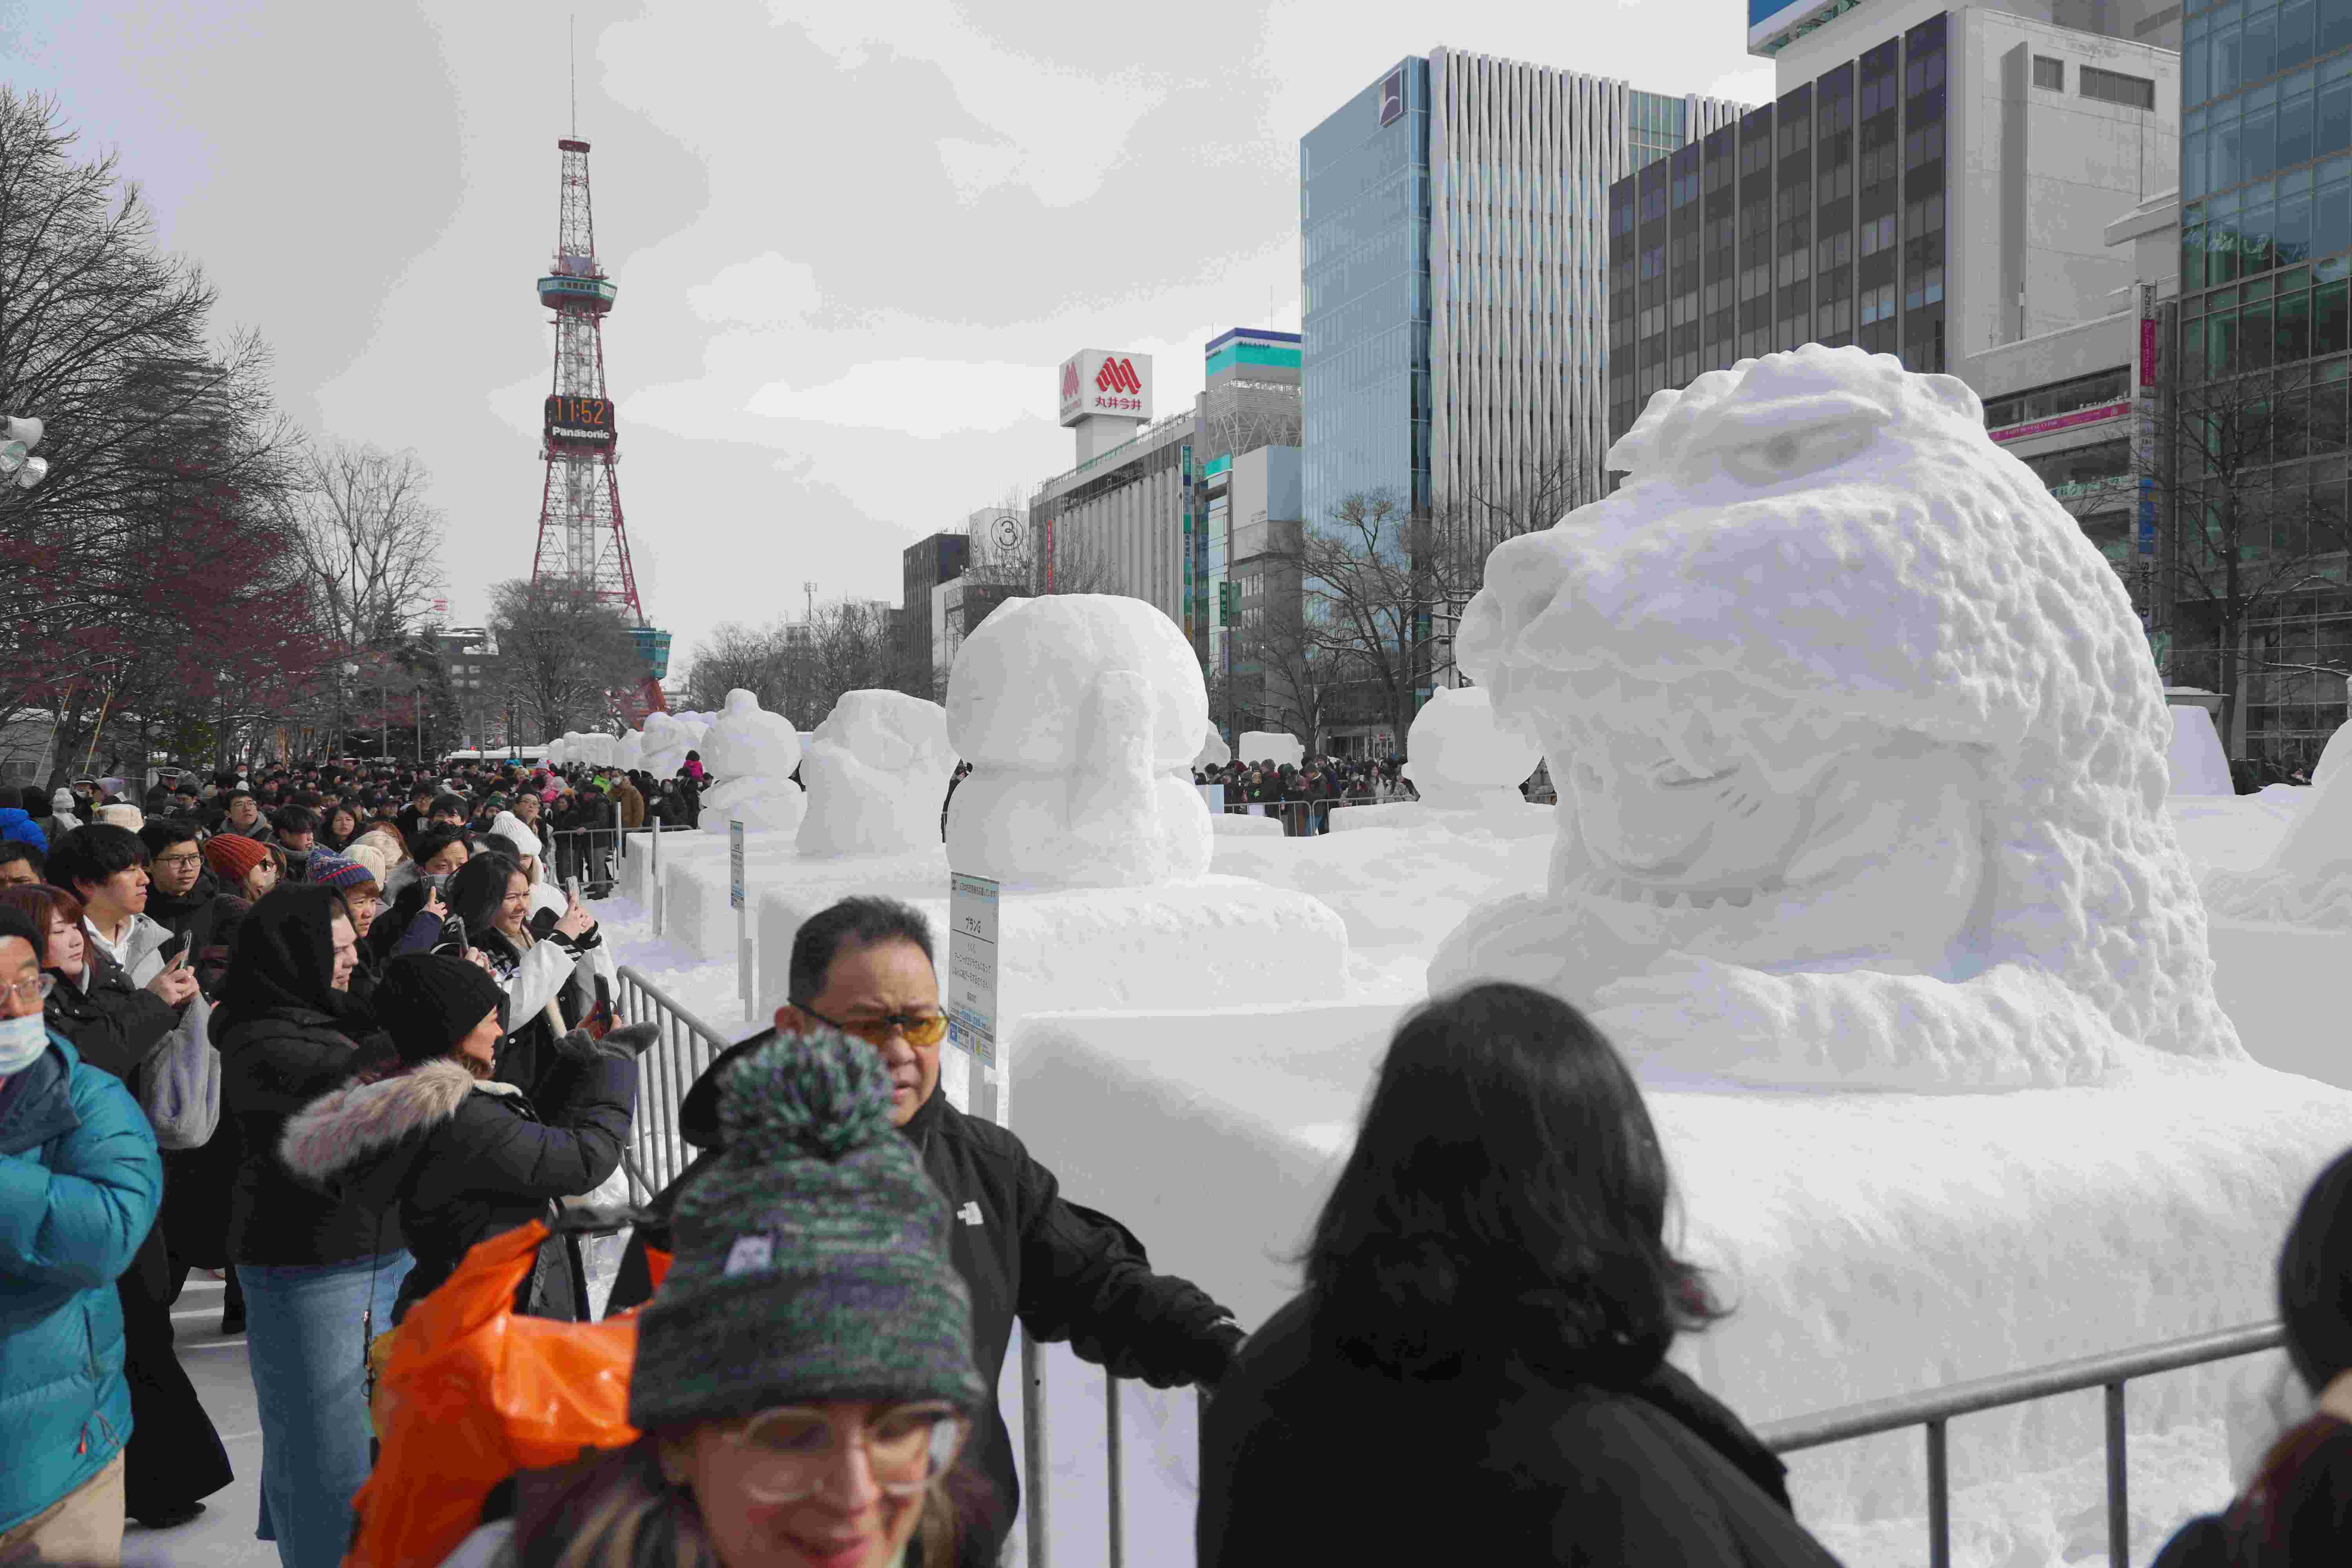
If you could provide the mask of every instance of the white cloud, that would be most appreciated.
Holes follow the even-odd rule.
[[[798,388],[779,381],[758,389],[747,405],[750,412],[772,417],[804,420],[822,425],[890,430],[926,439],[965,431],[1003,431],[1038,416],[1052,393],[1052,367],[996,362],[980,363],[901,358],[862,363],[829,384]]]
[[[719,270],[708,283],[687,289],[687,304],[698,320],[711,323],[769,324],[800,321],[814,311],[823,300],[813,268],[804,262],[789,260],[772,249]]]

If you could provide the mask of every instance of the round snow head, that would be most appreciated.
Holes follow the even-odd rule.
[[[1202,747],[1193,761],[1193,767],[1223,766],[1233,761],[1233,753],[1213,724],[1206,727]]]
[[[786,716],[761,709],[754,693],[740,688],[729,692],[723,712],[705,734],[699,747],[706,770],[722,779],[763,776],[785,779],[799,767],[802,756],[801,738]]]
[[[947,706],[948,735],[956,754],[976,764],[1041,773],[1068,773],[1080,764],[1082,718],[1097,679],[1108,673],[1133,672],[1150,699],[1145,741],[1154,770],[1189,769],[1208,720],[1203,679],[1192,648],[1174,622],[1143,600],[1114,595],[1076,595],[1005,600],[961,646],[951,673]]]
[[[1285,732],[1274,731],[1244,731],[1240,737],[1238,743],[1239,761],[1253,765],[1263,763],[1301,764],[1304,760],[1304,747],[1299,740]]]
[[[1480,689],[1438,689],[1414,719],[1408,734],[1408,762],[1402,770],[1427,804],[1443,805],[1458,796],[1465,801],[1498,789],[1515,789],[1534,772],[1542,753],[1532,737],[1505,729],[1494,713],[1488,690]]]

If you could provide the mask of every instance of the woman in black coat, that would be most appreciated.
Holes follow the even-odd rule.
[[[2316,1408],[2273,1442],[2242,1494],[2221,1512],[2191,1519],[2154,1560],[2153,1568],[2326,1568],[2352,1561],[2352,1153],[2346,1153],[2323,1171],[2307,1192],[2278,1258],[2276,1287],[2287,1356],[2296,1380]]]
[[[530,879],[515,858],[491,849],[474,856],[450,880],[446,895],[452,919],[464,921],[469,950],[480,954],[507,996],[507,1036],[498,1050],[496,1077],[536,1100],[549,1096],[551,1074],[559,1068],[558,1041],[588,1015],[594,996],[582,981],[587,973],[586,953],[602,942],[598,927],[583,905],[572,901],[562,917],[531,918]]]
[[[280,1146],[288,1166],[319,1185],[367,1192],[395,1207],[415,1263],[393,1310],[394,1322],[450,1275],[476,1243],[548,1215],[551,1203],[592,1191],[616,1170],[628,1135],[636,1082],[635,1049],[654,1027],[618,1031],[600,1045],[575,1032],[561,1041],[561,1058],[537,1107],[516,1088],[491,1079],[497,1047],[504,1033],[504,991],[472,960],[429,952],[393,959],[376,988],[373,1005],[404,1066],[392,1076],[346,1086],[315,1100],[289,1122]],[[548,1316],[571,1316],[568,1289],[543,1278],[536,1293],[527,1281],[517,1307]]]
[[[1383,1064],[1356,1147],[1320,1216],[1304,1261],[1307,1289],[1246,1342],[1205,1412],[1197,1546],[1201,1568],[1327,1563],[1485,1562],[1826,1568],[1835,1562],[1792,1517],[1780,1463],[1724,1407],[1664,1359],[1675,1333],[1717,1316],[1697,1274],[1664,1244],[1669,1175],[1636,1084],[1608,1042],[1565,1002],[1518,985],[1488,983],[1433,1002],[1402,1024]],[[1338,1509],[1301,1509],[1314,1496],[1359,1500]]]
[[[176,1355],[171,1306],[176,1292],[163,1224],[153,1225],[116,1286],[124,1323],[125,1374],[131,1398],[132,1433],[125,1451],[124,1510],[151,1530],[184,1524],[203,1511],[203,1499],[227,1487],[235,1478],[224,1446]],[[166,971],[146,988],[132,987],[121,966],[84,935],[82,905],[73,894],[54,887],[35,885],[5,889],[0,901],[27,914],[49,936],[43,967],[56,983],[45,1006],[50,1026],[70,1041],[85,1061],[116,1076],[135,1091],[137,1071],[167,1043],[196,984],[189,970]]]

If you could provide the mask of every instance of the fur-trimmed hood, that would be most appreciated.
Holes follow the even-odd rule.
[[[320,1186],[349,1175],[355,1167],[373,1163],[418,1136],[450,1121],[473,1092],[520,1097],[517,1086],[477,1079],[463,1067],[448,1058],[437,1058],[379,1081],[348,1085],[316,1100],[288,1121],[279,1145],[280,1157],[293,1173]]]

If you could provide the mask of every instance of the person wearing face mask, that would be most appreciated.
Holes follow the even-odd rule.
[[[324,888],[281,888],[258,901],[247,917],[213,1020],[212,1037],[222,1056],[222,1106],[238,1138],[240,1163],[230,1197],[227,1247],[246,1295],[248,1352],[263,1438],[259,1539],[275,1542],[283,1568],[336,1568],[349,1542],[351,1499],[370,1468],[370,1428],[363,1360],[368,1340],[388,1324],[393,1303],[411,1264],[397,1214],[352,1193],[321,1193],[285,1166],[278,1149],[287,1120],[321,1095],[389,1056],[378,1036],[355,1037],[348,981],[356,962],[356,936],[340,894]]]
[[[150,1529],[168,1529],[191,1521],[204,1510],[202,1499],[228,1486],[234,1478],[225,1448],[175,1353],[171,1306],[176,1292],[168,1258],[165,1226],[157,1223],[116,1285],[122,1315],[134,1427],[126,1459],[125,1499],[128,1514]],[[102,1068],[130,1087],[139,1068],[165,1045],[180,1024],[181,1009],[154,990],[131,988],[102,949],[86,940],[79,900],[58,888],[0,889],[0,906],[22,912],[47,935],[43,968],[57,981],[46,1003],[49,1025],[71,1042],[87,1064]],[[159,975],[184,1002],[194,994],[194,978],[180,968]]]
[[[952,1214],[914,1151],[892,1130],[888,1071],[871,1049],[822,1027],[784,1033],[731,1064],[719,1087],[730,1148],[679,1195],[675,1266],[640,1320],[626,1414],[642,1436],[630,1447],[515,1478],[510,1500],[444,1561],[445,1568],[626,1568],[659,1563],[714,1568],[948,1568],[998,1529],[982,1483],[959,1463],[986,1390],[973,1363],[971,1294],[949,1255]]]
[[[42,972],[45,936],[21,910],[0,908],[0,1560],[107,1564],[119,1563],[124,1521],[122,1447],[133,1426],[121,1311],[114,1282],[131,1263],[161,1202],[162,1168],[152,1131],[137,1102],[114,1077],[82,1061],[71,1043],[47,1025],[42,1006],[56,980]]]
[[[287,1167],[321,1189],[349,1189],[395,1207],[415,1263],[394,1306],[392,1324],[450,1275],[474,1244],[547,1215],[551,1203],[593,1190],[617,1169],[629,1128],[636,1087],[636,1054],[657,1032],[654,1024],[629,1026],[595,1043],[575,1034],[539,1101],[493,1079],[497,1047],[504,1035],[506,994],[486,970],[470,961],[437,952],[394,957],[385,966],[371,1004],[403,1065],[394,1076],[342,1087],[315,1100],[289,1121],[280,1145]],[[571,1292],[560,1268],[525,1283],[517,1309],[541,1316],[572,1317]]]

